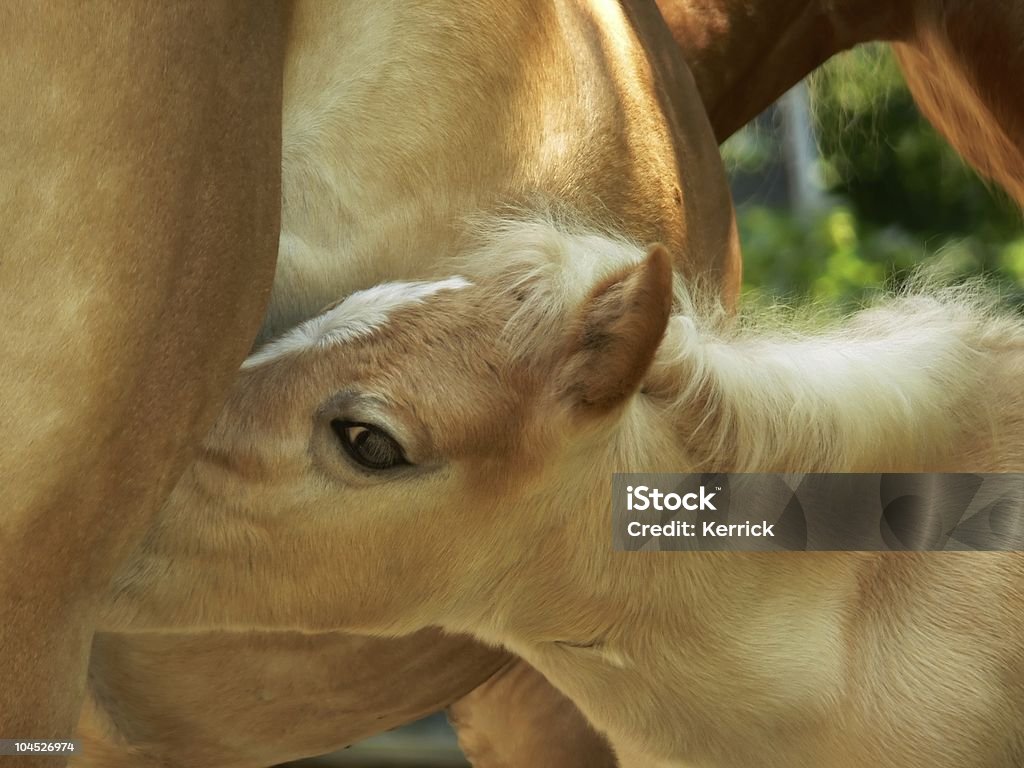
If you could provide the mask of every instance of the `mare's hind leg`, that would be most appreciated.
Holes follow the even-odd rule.
[[[893,46],[910,89],[922,112],[968,162],[983,175],[1004,187],[1018,203],[1024,206],[1024,102],[1021,83],[1024,70],[1024,6],[1014,0],[930,0],[918,4],[914,25],[914,35],[910,40]]]
[[[1024,64],[1024,4],[1015,0],[682,0],[657,0],[658,6],[693,73],[718,140],[724,140],[796,82],[833,55],[865,41],[891,41],[910,88],[922,112],[974,168],[1003,187],[1024,207],[1024,106],[1020,85]]]

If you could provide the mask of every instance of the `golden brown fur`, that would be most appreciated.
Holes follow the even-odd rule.
[[[4,738],[70,739],[81,701],[87,658],[98,605],[114,570],[143,534],[214,416],[258,325],[270,285],[278,226],[282,13],[274,3],[202,2],[114,7],[36,1],[5,5],[0,12],[0,46],[4,50],[0,79],[0,208],[3,236],[0,259],[0,404],[0,540],[5,554],[0,559],[0,659],[4,670],[0,696],[0,733]],[[63,758],[5,758],[13,766],[62,765]]]
[[[1024,114],[1016,74],[1024,68],[1024,7],[1012,0],[773,0],[656,0],[690,67],[718,138],[724,140],[804,76],[833,55],[863,42],[891,41],[911,92],[925,116],[979,173],[1002,186],[1020,205],[1024,205]]]
[[[466,250],[467,218],[509,205],[535,206],[549,202],[573,208],[596,226],[613,227],[641,241],[664,241],[682,273],[716,282],[726,302],[734,300],[739,283],[739,263],[731,201],[717,148],[692,78],[650,0],[608,0],[426,1],[382,0],[371,5],[316,1],[296,6],[285,76],[284,208],[278,272],[264,338],[275,336],[348,293],[396,278],[413,279],[449,274],[446,257]]]
[[[559,687],[610,740],[627,766],[962,768],[1014,768],[1024,757],[1024,557],[998,553],[745,555],[612,553],[607,524],[608,478],[615,471],[1003,470],[1024,468],[1024,404],[1018,383],[1024,356],[1024,322],[963,290],[896,299],[859,315],[837,332],[784,335],[731,331],[677,285],[677,315],[664,320],[657,303],[636,301],[644,292],[672,296],[673,282],[663,256],[600,237],[559,233],[544,221],[497,226],[489,253],[505,251],[513,268],[504,270],[478,255],[464,265],[471,284],[447,280],[426,298],[422,286],[392,287],[418,298],[395,308],[387,321],[351,337],[331,336],[330,313],[279,342],[244,370],[224,413],[133,565],[119,577],[110,619],[145,626],[348,628],[393,636],[434,624],[507,646]],[[572,370],[620,378],[621,371],[597,363],[624,348],[642,349],[665,335],[640,391],[625,393],[617,408],[595,412],[574,386]],[[409,463],[386,471],[365,470],[342,448],[335,422],[372,424],[396,437]],[[718,410],[732,442],[702,430],[689,394],[697,382],[700,408]],[[701,467],[693,463],[694,442],[722,448]],[[574,331],[589,322],[603,343],[593,345]],[[620,312],[608,312],[609,290],[621,295]],[[224,458],[238,456],[249,466],[239,475]]]
[[[5,145],[11,153],[16,203],[4,206],[12,227],[0,276],[24,301],[6,306],[4,351],[16,376],[0,380],[3,402],[15,404],[4,428],[0,470],[20,495],[42,489],[31,505],[34,528],[6,531],[12,548],[43,547],[31,560],[49,562],[54,541],[64,541],[59,562],[74,564],[27,583],[21,558],[11,560],[0,584],[8,612],[0,649],[22,677],[7,680],[21,703],[13,709],[0,698],[0,726],[65,736],[91,628],[91,608],[84,599],[116,564],[118,550],[143,530],[120,511],[129,496],[151,507],[163,494],[190,437],[202,432],[199,410],[216,401],[228,361],[248,334],[237,323],[254,312],[269,261],[259,243],[274,225],[266,193],[229,213],[214,188],[207,197],[195,191],[207,181],[160,157],[118,179],[98,144],[137,161],[154,145],[178,157],[201,156],[191,135],[169,130],[198,103],[208,110],[274,98],[274,56],[257,55],[259,73],[242,75],[218,45],[205,58],[170,53],[171,66],[157,73],[138,65],[168,53],[152,43],[191,45],[190,12],[147,15],[148,27],[134,31],[140,20],[84,11],[68,22],[40,9],[60,26],[59,35],[31,22],[35,9],[6,23]],[[637,238],[666,240],[691,274],[713,274],[728,300],[739,279],[727,197],[711,144],[698,137],[704,117],[692,109],[690,75],[672,54],[660,53],[650,80],[631,81],[629,68],[610,67],[624,109],[585,138],[535,148],[552,173],[525,174],[494,146],[524,147],[508,129],[511,115],[546,115],[522,109],[516,67],[466,73],[509,97],[514,109],[473,127],[494,144],[490,150],[466,139],[460,125],[439,124],[429,93],[390,82],[418,107],[389,115],[379,102],[332,102],[330,56],[348,54],[336,29],[350,30],[357,43],[367,25],[335,23],[357,4],[303,5],[290,43],[308,46],[307,68],[294,56],[289,70],[294,142],[286,147],[285,221],[275,305],[264,332],[282,330],[345,292],[387,278],[426,274],[436,255],[459,241],[457,220],[466,210],[541,195],[569,200],[602,221],[601,209]],[[918,102],[969,160],[1021,198],[1020,122],[1010,73],[1020,55],[1021,19],[1015,6],[999,2],[894,4],[891,16],[851,3],[816,5],[723,2],[698,6],[681,37],[718,135],[723,137],[832,51],[873,36],[905,40],[898,51]],[[137,304],[126,304],[117,284],[102,285],[109,307],[122,307],[115,327],[88,326],[89,339],[109,341],[98,360],[124,397],[83,388],[99,377],[39,360],[38,349],[82,348],[73,337],[77,297],[56,301],[52,285],[82,285],[80,242],[103,252],[158,254],[128,277]],[[587,29],[620,28],[627,34],[595,35],[580,50],[612,52],[634,62],[637,48],[661,47],[666,35],[648,3],[561,5],[559,16]],[[203,166],[228,196],[260,189],[275,152],[265,153],[267,125],[249,115],[238,129],[217,134],[236,154],[218,153],[225,166]],[[462,21],[499,37],[477,40],[501,65],[551,43],[552,18],[501,6],[501,21],[472,22],[479,5],[464,4]],[[89,194],[87,206],[70,206],[82,188],[148,173],[161,182],[132,187],[130,198],[101,211],[98,196]],[[429,4],[422,4],[422,21],[396,33],[366,36],[355,60],[383,60],[413,29],[431,29]],[[84,238],[75,227],[25,228],[48,199],[75,215],[95,216]],[[23,96],[49,92],[67,110],[66,93],[89,91],[87,110],[58,122],[48,102]],[[182,252],[201,253],[187,290],[163,302]],[[117,543],[100,542],[89,510],[118,509]],[[359,145],[343,118],[356,112],[378,122],[365,135],[399,142]],[[133,83],[132,126],[109,116],[110,103]],[[564,54],[550,48],[539,59],[552,72],[573,70],[577,89],[586,82]],[[125,70],[75,50],[102,51],[113,27]],[[222,68],[227,101],[191,84]],[[632,176],[638,166],[665,180],[672,164],[685,170],[681,187]],[[448,148],[407,132],[425,113]],[[81,522],[75,540],[46,526],[66,527],[69,518],[50,510],[74,506]],[[116,423],[115,452],[96,451],[97,436]],[[134,337],[165,353],[161,362],[140,359]],[[180,88],[172,109],[160,96],[169,71]],[[659,136],[660,150],[637,152],[635,137]],[[138,480],[138,491],[106,481],[115,471]],[[530,44],[511,51],[502,33],[512,28]],[[40,441],[41,407],[59,428]],[[139,189],[167,191],[177,203],[154,202]],[[435,50],[454,56],[461,41],[457,33]],[[577,91],[599,101],[610,98],[591,83]],[[51,163],[85,171],[61,180]],[[80,400],[72,412],[57,410],[71,392]],[[39,287],[46,296],[30,303],[42,314],[21,314]],[[638,127],[634,138],[619,131],[622,118]],[[457,78],[437,85],[455,92],[467,83]],[[115,315],[104,309],[88,316],[101,324]],[[158,434],[144,446],[125,435]],[[140,390],[124,386],[143,369]],[[34,269],[42,254],[48,259],[47,273]],[[252,37],[274,36],[271,23]],[[448,112],[462,120],[473,109]],[[66,269],[53,258],[66,253]]]
[[[1024,7],[1010,0],[1002,2],[974,3],[963,0],[947,0],[942,3],[920,3],[915,10],[914,33],[894,47],[908,84],[923,113],[970,164],[984,176],[1002,186],[1020,205],[1024,205],[1024,112],[1017,78],[1010,75],[1024,68]]]
[[[580,765],[589,768],[615,768],[617,762],[610,750],[599,751],[594,748],[595,733],[585,722],[577,728],[573,724],[583,717],[572,702],[562,694],[551,695],[551,685],[540,673],[517,658],[449,708],[449,718],[459,735],[459,744],[473,766],[565,766]],[[550,734],[549,738],[538,738],[538,734]]]
[[[465,638],[453,638],[433,629],[394,641],[343,634],[260,633],[154,634],[98,634],[92,651],[90,708],[82,718],[83,759],[73,763],[115,768],[142,768],[172,765],[217,768],[252,768],[341,749],[351,742],[423,717],[488,679],[509,657]]]
[[[739,267],[731,204],[715,143],[689,73],[651,2],[514,2],[374,2],[370,3],[299,2],[294,10],[285,63],[282,231],[278,270],[264,335],[278,333],[352,291],[387,279],[420,277],[445,271],[445,255],[457,253],[468,236],[467,218],[495,206],[553,201],[572,205],[593,224],[616,222],[636,237],[667,242],[679,269],[715,283],[728,303],[739,288]],[[281,740],[278,754],[267,731],[254,726],[281,711],[243,697],[252,688],[274,696],[255,666],[236,665],[235,659],[261,658],[259,635],[238,633],[232,639],[189,636],[160,647],[166,665],[146,664],[147,638],[120,637],[118,646],[138,649],[94,670],[95,689],[105,688],[103,706],[87,712],[80,728],[91,733],[105,706],[111,711],[103,731],[128,764],[178,754],[179,759],[217,763],[210,752],[172,750],[173,741],[141,746],[127,735],[172,726],[190,706],[201,714],[203,701],[222,703],[225,688],[235,692],[236,709],[249,708],[222,744],[223,763],[235,758],[230,751],[262,739],[264,759],[287,760],[296,741]],[[464,737],[482,761],[486,753],[539,765],[544,748],[563,750],[557,744],[576,733],[573,757],[581,767],[599,763],[604,748],[559,694],[536,683],[535,673],[524,665],[459,706]],[[454,662],[449,648],[464,648],[464,639],[358,640],[325,635],[307,641],[340,667],[352,647],[379,648],[378,658],[364,654],[365,680],[337,679],[331,684],[356,694],[371,685],[391,691],[390,703],[367,697],[367,706],[391,723],[408,710],[404,688],[434,685],[419,672],[426,665],[443,663],[455,684],[435,691],[436,708],[487,677],[480,664]],[[317,726],[321,735],[306,742],[309,755],[328,743],[342,745],[369,735],[364,721],[337,712]],[[276,664],[290,669],[291,686],[319,690],[319,673],[308,666],[309,649],[277,644]],[[548,728],[492,733],[495,707],[524,722],[532,711],[549,711]],[[118,697],[136,701],[138,687],[125,684],[130,677],[164,708],[115,707]],[[227,470],[257,478],[263,469],[258,462],[234,455],[224,461]],[[191,661],[204,671],[184,690],[171,671]],[[508,662],[507,652],[477,648],[475,654],[490,657],[491,670]],[[517,694],[509,688],[519,680],[534,681]],[[115,766],[114,750],[103,755],[104,768]],[[210,727],[198,713],[193,730]],[[107,634],[96,641],[101,649],[114,641]]]

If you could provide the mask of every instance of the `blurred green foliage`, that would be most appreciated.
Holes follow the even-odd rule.
[[[1024,229],[1018,209],[1003,193],[983,183],[918,113],[892,56],[886,47],[869,46],[838,57],[812,78],[809,85],[815,129],[821,155],[821,176],[828,193],[829,205],[821,212],[800,217],[764,207],[742,206],[738,215],[744,254],[745,286],[752,294],[771,299],[813,299],[850,308],[862,302],[884,282],[895,286],[921,263],[935,264],[952,278],[983,275],[997,283],[1010,300],[1024,305]],[[767,163],[780,151],[768,136],[754,128],[743,131],[722,149],[728,166],[749,172]]]

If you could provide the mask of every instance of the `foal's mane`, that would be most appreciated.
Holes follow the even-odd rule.
[[[936,451],[947,450],[967,423],[992,433],[994,416],[985,401],[997,351],[1011,347],[1024,356],[1024,324],[1018,316],[999,307],[996,297],[978,282],[952,286],[922,272],[902,290],[837,323],[792,323],[792,316],[758,307],[737,317],[725,312],[709,286],[674,280],[674,312],[642,390],[643,407],[628,406],[623,428],[633,439],[644,430],[638,419],[671,419],[690,467],[718,471],[873,471],[934,465]],[[643,259],[647,250],[621,236],[585,227],[555,214],[486,219],[476,227],[480,245],[460,270],[475,283],[491,285],[495,293],[518,302],[502,336],[513,361],[527,360],[558,334],[597,282]],[[649,460],[630,450],[631,463]]]

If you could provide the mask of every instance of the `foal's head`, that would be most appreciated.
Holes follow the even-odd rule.
[[[552,583],[563,578],[567,549],[583,552],[579,540],[605,535],[605,516],[583,521],[574,512],[608,507],[611,471],[629,470],[636,436],[623,435],[623,412],[635,398],[666,329],[673,297],[673,275],[669,255],[658,245],[647,250],[597,236],[564,234],[545,226],[518,225],[498,233],[461,276],[430,283],[390,283],[353,295],[249,357],[227,406],[166,512],[164,525],[145,545],[162,564],[190,564],[192,581],[179,587],[193,596],[191,605],[178,607],[175,622],[199,608],[212,621],[337,626],[398,629],[438,621],[438,613],[470,612],[511,587],[525,551],[540,564],[550,563]],[[152,562],[121,582],[125,591],[152,572]],[[463,597],[473,594],[484,598],[471,607]]]

